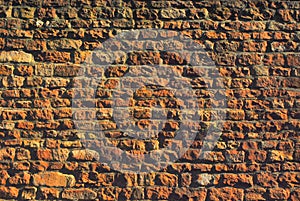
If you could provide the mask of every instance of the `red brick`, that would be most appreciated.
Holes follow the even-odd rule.
[[[249,187],[253,186],[253,179],[251,175],[247,174],[224,174],[222,178],[223,184],[226,185],[238,187],[241,186],[245,187]]]
[[[9,187],[1,186],[0,189],[0,193],[2,198],[7,199],[16,199],[18,196],[19,191],[18,188],[14,187]]]
[[[275,189],[270,189],[269,192],[269,197],[272,199],[288,199],[290,195],[290,191],[288,189],[278,188],[273,188]]]
[[[54,198],[58,199],[60,195],[60,190],[55,188],[53,188],[41,187],[40,192],[41,190],[41,195],[43,199],[56,199]]]
[[[15,156],[15,149],[13,148],[8,147],[0,149],[0,160],[14,160]]]
[[[156,178],[156,181],[158,185],[168,186],[172,187],[176,187],[178,184],[178,180],[177,176],[172,174],[167,174],[167,173],[165,174],[158,174]]]
[[[256,180],[257,184],[263,187],[276,187],[278,184],[277,180],[277,176],[270,173],[262,172],[264,173],[260,173],[256,175]]]
[[[230,200],[236,200],[234,201],[243,200],[244,198],[244,191],[241,189],[225,187],[226,188],[213,188],[209,189],[208,196],[209,199],[213,201]]]
[[[238,63],[244,66],[254,65],[258,65],[261,64],[261,55],[257,54],[242,54],[242,55],[238,57]]]
[[[5,65],[0,65],[0,75],[3,76],[4,75],[5,76],[13,74],[12,73],[13,66]]]
[[[97,193],[89,189],[85,188],[86,189],[65,189],[62,193],[62,198],[65,199],[78,199],[87,200],[87,199],[91,200],[96,198],[97,197]]]
[[[24,172],[22,173],[18,173],[13,176],[9,178],[9,181],[8,179],[9,184],[14,185],[28,185],[30,183],[30,179],[31,177],[29,173]]]
[[[10,177],[7,171],[3,170],[1,170],[0,173],[0,184],[2,185],[6,185],[7,179]]]
[[[71,187],[75,185],[75,179],[73,175],[61,174],[63,173],[55,172],[41,172],[43,173],[34,174],[33,177],[33,184],[36,186],[41,186],[60,187]]]
[[[145,191],[146,195],[146,198],[149,199],[153,200],[162,199],[168,199],[168,198],[172,192],[172,189],[167,187],[147,187]]]
[[[67,62],[71,62],[71,54],[69,52],[53,51],[46,51],[48,52],[43,52],[38,54],[36,59],[39,61],[46,62],[62,63]]]
[[[266,200],[264,194],[266,193],[266,189],[262,188],[257,188],[258,187],[254,188],[251,188],[246,190],[245,196],[245,200],[248,201]]]

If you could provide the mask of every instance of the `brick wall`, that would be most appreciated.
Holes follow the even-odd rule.
[[[0,200],[168,200],[209,201],[300,200],[300,143],[299,139],[300,121],[300,81],[299,76],[300,70],[300,4],[296,1],[196,1],[98,0],[0,0]],[[184,117],[187,121],[187,136],[196,131],[195,137],[185,137],[188,145],[175,138],[184,123]],[[160,84],[138,85],[153,77],[155,69],[165,69],[156,75]],[[132,136],[123,129],[130,123],[142,131]],[[171,146],[171,154],[148,155]],[[147,30],[114,40],[123,33],[133,33],[137,30]],[[119,112],[119,123],[115,106],[124,106],[129,106]],[[117,148],[109,152],[104,141]],[[177,90],[187,85],[181,93],[175,94],[172,88]],[[182,114],[182,107],[188,107],[187,117]],[[175,84],[169,90],[166,86],[172,80]],[[151,156],[148,162],[143,164],[144,156]],[[187,99],[190,92],[195,95],[195,99]],[[124,93],[128,95],[128,102],[124,103]],[[181,154],[176,153],[182,148],[188,148]],[[222,131],[211,131],[210,127],[218,128]],[[195,52],[201,56],[193,59]],[[117,96],[116,89],[123,92]],[[172,76],[165,75],[172,70]],[[186,50],[184,54],[176,51]]]

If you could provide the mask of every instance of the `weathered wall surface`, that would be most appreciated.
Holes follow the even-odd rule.
[[[300,140],[300,98],[300,53],[300,3],[280,1],[185,1],[109,0],[1,0],[0,17],[0,199],[25,200],[173,200],[225,201],[284,200],[300,201]],[[190,149],[176,162],[154,172],[136,173],[115,170],[101,161],[102,157],[107,156],[97,152],[97,141],[88,133],[80,132],[73,119],[87,119],[95,117],[108,140],[122,150],[142,154],[161,149],[168,145],[180,127],[180,110],[176,101],[180,99],[169,91],[157,86],[140,88],[132,97],[132,116],[138,127],[156,130],[151,123],[151,111],[154,105],[167,109],[159,116],[168,115],[168,121],[160,132],[145,140],[128,137],[121,132],[113,119],[112,102],[112,91],[131,67],[142,65],[171,65],[177,74],[191,80],[191,86],[198,96],[200,130]],[[172,45],[192,50],[195,44],[201,45],[213,62],[213,68],[217,69],[220,79],[211,80],[206,83],[189,70],[181,56],[157,49],[146,50],[141,42],[141,51],[132,52],[116,58],[117,62],[104,71],[96,66],[83,72],[88,76],[105,76],[98,88],[89,92],[74,90],[85,86],[84,82],[78,78],[84,63],[94,50],[107,40],[125,30],[147,28],[173,30],[191,39],[193,43],[181,44],[176,41]],[[201,148],[206,144],[201,137],[207,125],[213,124],[211,107],[223,104],[225,117],[222,122],[223,131],[214,148],[199,158]],[[76,99],[76,93],[82,98],[88,98],[91,94],[95,95],[94,110],[74,114],[74,108],[84,108],[83,103]],[[221,80],[226,98],[218,101],[211,100],[207,94],[210,87],[218,87]],[[174,37],[168,32],[159,35],[155,31],[142,35],[139,39],[158,41],[156,37],[167,38]],[[143,76],[137,73],[130,86]],[[114,44],[116,51],[121,44]],[[126,38],[125,43],[130,44],[131,40]]]

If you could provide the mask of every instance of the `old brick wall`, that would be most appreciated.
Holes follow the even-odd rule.
[[[300,200],[300,143],[299,139],[300,121],[300,81],[299,77],[300,71],[300,2],[243,0],[237,1],[163,0],[157,1],[137,0],[0,0],[0,144],[0,199],[21,200],[184,200],[214,201]],[[140,127],[148,127],[152,104],[157,99],[161,107],[167,108],[168,122],[160,133],[148,140],[132,139],[118,131],[112,117],[111,102],[112,90],[128,70],[128,66],[138,66],[144,64],[170,64],[178,73],[191,79],[193,88],[199,95],[197,100],[201,103],[199,124],[205,131],[205,126],[213,122],[210,108],[214,105],[224,105],[225,118],[222,122],[222,134],[213,148],[200,157],[200,151],[204,144],[201,131],[188,152],[174,163],[154,172],[135,173],[117,170],[101,162],[102,155],[97,152],[97,141],[81,133],[74,123],[74,106],[80,108],[83,103],[74,101],[76,88],[84,89],[84,81],[77,79],[92,51],[100,47],[106,41],[125,30],[148,28],[173,30],[189,38],[196,44],[201,45],[212,60],[222,82],[226,99],[208,102],[207,88],[218,85],[217,79],[205,84],[191,73],[179,55],[151,50],[130,53],[106,70],[95,67],[88,72],[91,77],[101,72],[106,78],[97,90],[86,93],[77,91],[83,99],[96,92],[95,111],[77,114],[87,120],[91,116],[97,117],[108,139],[121,149],[141,154],[162,148],[171,141],[180,126],[180,110],[171,92],[154,86],[143,88],[134,95],[135,106],[132,113]],[[94,143],[94,150],[89,149],[90,143]],[[154,30],[154,35],[144,35],[145,38],[156,36]],[[194,48],[190,42],[188,48]],[[139,75],[132,82],[138,81]]]

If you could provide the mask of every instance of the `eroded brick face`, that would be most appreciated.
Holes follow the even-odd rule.
[[[296,1],[246,1],[219,1],[165,0],[157,1],[134,0],[0,0],[0,200],[141,200],[236,201],[281,200],[300,201],[300,120],[300,53],[300,3]],[[105,132],[105,137],[114,146],[127,153],[134,153],[139,160],[145,154],[172,146],[175,150],[184,144],[172,141],[181,127],[182,114],[181,107],[187,104],[198,104],[198,122],[188,122],[188,128],[199,131],[188,150],[174,162],[164,167],[149,163],[149,169],[157,168],[155,172],[126,172],[104,163],[102,159],[110,160],[112,155],[98,151],[103,145],[93,132],[83,132],[80,126],[93,131],[94,125],[74,121],[95,119],[97,128]],[[140,70],[140,66],[171,67],[173,74],[183,83],[188,83],[197,96],[196,102],[184,100],[185,91],[175,96],[172,90],[156,85],[142,86],[132,92],[129,105],[121,98],[113,100],[116,87],[133,88],[154,75],[151,67]],[[150,31],[142,32],[137,39],[126,38],[120,42],[111,43],[103,49],[115,50],[113,63],[104,54],[94,51],[100,48],[108,41],[124,31],[148,29],[153,28],[166,32]],[[213,107],[222,107],[222,132],[217,141],[207,152],[201,152],[202,148],[210,146],[205,129],[218,119],[218,114],[213,111]],[[113,105],[128,106],[129,121],[115,123]],[[191,52],[203,47],[203,57],[190,58],[164,49],[185,49]],[[127,127],[130,122],[143,132],[134,138],[119,130]],[[198,74],[192,69],[191,62],[199,62],[208,68]],[[165,44],[158,43],[166,38],[188,37],[187,43],[177,39]],[[124,53],[117,51],[132,46],[141,50]],[[211,68],[216,69],[218,79],[201,79],[213,74]],[[131,168],[138,168],[139,162],[132,161],[125,165]],[[162,73],[160,82],[166,84],[171,80]],[[130,70],[132,75],[125,84],[122,80]],[[225,98],[221,100],[213,100],[219,94],[223,94]],[[103,61],[107,67],[92,65]],[[180,84],[174,82],[173,88],[181,88]],[[161,124],[162,117],[166,117],[167,122]],[[173,155],[161,155],[163,159]],[[150,130],[152,135],[143,135]],[[92,79],[80,79],[85,76]]]

